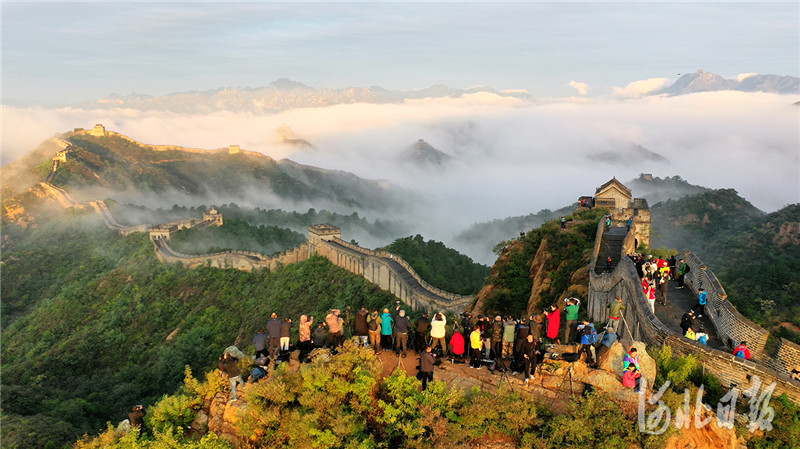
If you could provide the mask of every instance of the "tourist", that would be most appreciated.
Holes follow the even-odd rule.
[[[535,380],[535,372],[537,364],[539,350],[537,342],[534,340],[533,335],[529,334],[523,343],[521,352],[524,369],[523,368],[524,383],[528,383],[529,380]]]
[[[516,321],[509,315],[503,324],[502,349],[502,358],[506,360],[513,356],[514,350],[514,343],[516,327]]]
[[[657,286],[657,290],[656,292],[659,303],[663,305],[667,304],[668,289],[669,283],[669,268],[665,267],[666,271],[662,271],[658,277],[656,282]]]
[[[655,286],[651,285],[648,290],[646,298],[651,312],[655,313],[654,305],[655,303]]]
[[[396,343],[395,349],[396,355],[400,356],[402,348],[402,357],[405,358],[408,347],[408,333],[410,329],[410,321],[405,315],[405,311],[401,309],[399,304],[396,309],[397,314],[394,318],[395,322],[395,326],[394,328]]]
[[[281,324],[280,331],[280,351],[289,351],[290,347],[290,332],[292,325],[293,327],[292,320],[289,318],[287,316]]]
[[[367,324],[367,317],[368,313],[366,308],[361,307],[355,316],[354,321],[354,336],[357,338],[359,346],[366,347],[369,345],[368,340],[368,336],[369,330]]]
[[[640,387],[641,375],[638,370],[634,365],[628,365],[625,369],[622,382],[624,387],[631,388],[638,393],[642,393]]]
[[[702,325],[696,333],[695,336],[697,341],[704,345],[708,345],[708,334],[704,332],[704,328]]]
[[[685,276],[690,270],[689,266],[684,259],[680,259],[677,268],[677,275],[678,289],[684,288],[684,280]]]
[[[446,328],[447,320],[444,313],[440,312],[435,315],[433,320],[431,323],[431,329],[430,333],[432,341],[432,346],[435,348],[438,344],[441,348],[443,358],[447,355]]]
[[[483,342],[483,346],[485,353],[485,358],[489,359],[491,348],[492,325],[488,316],[482,316],[478,324],[481,330],[481,335]]]
[[[427,336],[431,326],[431,322],[427,313],[423,313],[416,321],[415,330],[415,349],[418,354],[427,346],[425,343],[426,336]]]
[[[328,313],[325,319],[328,329],[329,347],[334,348],[341,345],[343,338],[343,320],[340,315],[340,309],[331,309]]]
[[[143,419],[146,414],[146,411],[143,405],[139,404],[132,407],[131,412],[129,412],[128,417],[131,428],[136,428],[143,429]]]
[[[694,327],[695,321],[694,313],[691,309],[683,314],[680,325],[684,335],[685,335],[687,331],[690,327]]]
[[[697,318],[702,318],[705,312],[705,307],[707,303],[707,292],[705,292],[703,288],[698,288],[698,301],[694,308]]]
[[[470,342],[471,354],[470,367],[472,368],[481,369],[481,351],[483,342],[481,336],[480,326],[475,324],[473,331],[470,335]]]
[[[564,344],[569,344],[575,341],[576,336],[577,324],[579,310],[580,300],[576,298],[565,298],[564,300],[567,304],[565,308],[565,316],[566,322],[564,328]]]
[[[597,333],[593,323],[591,323],[586,319],[584,319],[577,329],[581,337],[581,346],[579,350],[579,357],[581,357],[584,352],[587,356],[587,364],[591,365],[595,364],[594,356],[592,350],[593,345],[597,342]]]
[[[516,334],[515,351],[514,358],[519,360],[522,349],[522,344],[527,338],[531,330],[525,318],[521,318],[519,322],[516,327]]]
[[[746,345],[746,341],[742,341],[739,346],[734,349],[733,353],[736,357],[741,358],[747,360],[751,360],[751,354],[749,350]]]
[[[306,315],[301,315],[299,320],[298,331],[299,338],[298,341],[298,345],[300,352],[297,360],[304,361],[311,350],[311,337],[312,327],[314,323],[314,318]]]
[[[392,345],[393,323],[393,319],[390,313],[388,308],[384,308],[383,312],[381,316],[381,346],[384,351],[389,351]]]
[[[616,296],[614,300],[609,305],[609,320],[606,326],[607,327],[611,326],[615,329],[620,329],[620,323],[619,321],[623,314],[626,308],[625,304],[620,296]]]
[[[245,384],[241,377],[240,371],[238,367],[238,359],[226,351],[219,359],[219,369],[228,376],[231,386],[231,392],[229,402],[236,401],[237,399],[237,386],[241,385],[244,390]]]
[[[560,340],[558,338],[559,329],[560,327],[561,313],[556,305],[551,305],[548,311],[544,312],[544,314],[548,320],[547,332],[547,336],[550,340],[555,341],[560,344]]]
[[[638,371],[639,369],[639,358],[637,349],[635,347],[631,347],[628,352],[623,358],[623,364],[625,369],[627,369],[629,365],[634,365]]]
[[[694,341],[695,340],[697,340],[696,334],[694,331],[692,327],[689,327],[684,335],[687,338]]]
[[[368,315],[367,320],[367,326],[371,345],[376,354],[379,350],[379,345],[381,329],[381,318],[378,313],[377,309],[373,309],[373,311]]]
[[[277,358],[278,353],[280,345],[280,333],[281,323],[276,312],[272,312],[270,318],[267,323],[267,330],[269,335],[270,343],[270,354],[273,360]]]
[[[312,342],[314,348],[317,349],[321,348],[325,346],[326,338],[326,324],[324,321],[319,323],[317,327],[314,331],[314,334]]]
[[[504,326],[502,317],[498,315],[492,324],[492,335],[491,339],[493,355],[496,358],[501,358],[502,353]]]
[[[426,345],[425,349],[420,355],[420,360],[419,371],[416,377],[422,382],[422,391],[426,391],[428,382],[433,380],[433,374],[435,363],[435,354],[431,353],[432,349],[431,345]]]
[[[255,358],[259,358],[268,355],[266,347],[267,335],[263,329],[258,331],[255,335],[253,339],[253,343],[255,348]]]

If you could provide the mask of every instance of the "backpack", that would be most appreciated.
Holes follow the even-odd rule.
[[[740,348],[740,349],[737,350],[734,355],[737,357],[744,359],[745,359],[745,354],[744,350]]]
[[[702,335],[697,341],[705,345],[707,345],[708,337],[707,335]]]
[[[588,337],[591,344],[595,344],[597,341],[598,335],[596,330],[594,327],[590,327],[590,332]]]
[[[685,266],[685,269],[684,274],[690,272],[690,267],[687,263]]]
[[[368,316],[367,319],[368,329],[372,331],[374,331],[378,330],[378,324],[377,319],[372,317],[373,316]]]

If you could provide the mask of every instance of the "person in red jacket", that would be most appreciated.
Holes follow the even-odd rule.
[[[746,360],[750,360],[751,356],[749,349],[746,346],[746,341],[742,341],[739,346],[738,346],[734,349],[733,354],[737,357],[738,357],[742,358]]]
[[[635,365],[629,364],[623,374],[623,386],[629,388],[633,388],[635,392],[639,393],[641,392],[640,385],[641,375]]]

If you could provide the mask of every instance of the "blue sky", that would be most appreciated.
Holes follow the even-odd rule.
[[[136,92],[155,95],[232,86],[261,87],[283,76],[316,87],[380,86],[396,89],[420,88],[440,83],[464,88],[482,84],[501,89],[525,89],[538,96],[567,96],[577,92],[567,85],[572,81],[588,84],[589,95],[600,95],[633,81],[657,77],[677,78],[677,74],[702,69],[730,77],[749,72],[799,76],[800,72],[799,3],[655,3],[230,3],[102,3],[2,2],[2,81],[4,105],[61,104]]]

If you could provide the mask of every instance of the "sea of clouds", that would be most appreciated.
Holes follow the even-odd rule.
[[[680,175],[689,182],[712,188],[733,188],[760,209],[769,212],[800,200],[800,107],[793,96],[763,93],[711,92],[670,97],[634,95],[639,87],[630,85],[613,98],[540,98],[531,102],[482,92],[462,97],[408,100],[401,104],[357,104],[289,110],[264,116],[226,111],[195,115],[125,109],[93,110],[70,108],[16,108],[2,105],[2,164],[11,162],[50,136],[79,127],[89,128],[96,123],[145,143],[215,149],[237,144],[244,149],[327,169],[344,170],[365,178],[382,179],[424,195],[429,200],[416,211],[397,211],[405,221],[417,223],[423,236],[444,240],[473,223],[562,207],[575,201],[579,195],[593,195],[595,188],[614,176],[624,182],[644,173],[662,176]],[[398,157],[420,138],[454,158],[442,167],[420,167],[401,162]],[[285,125],[314,148],[281,144],[275,130]],[[636,144],[668,160],[659,162],[632,152]],[[590,157],[599,154],[619,154],[613,162]],[[253,206],[280,207],[274,204]]]

